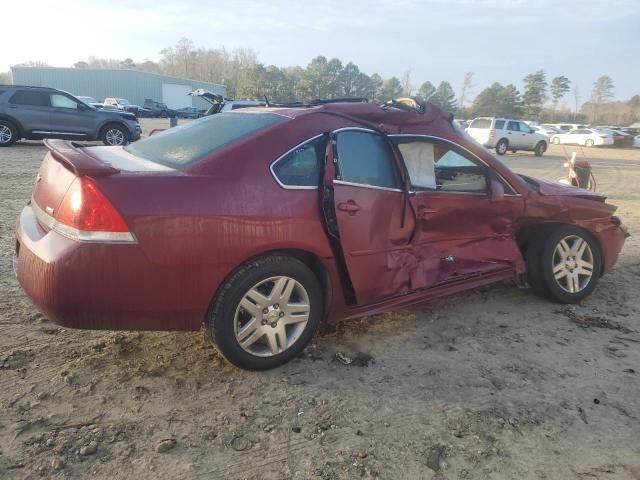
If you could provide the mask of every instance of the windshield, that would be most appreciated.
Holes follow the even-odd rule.
[[[132,154],[151,161],[175,168],[183,168],[204,158],[240,140],[286,120],[286,117],[270,113],[252,112],[225,112],[213,116],[209,116],[166,131],[128,145],[125,150]]]
[[[86,103],[98,103],[96,99],[92,97],[84,96],[79,96],[75,98],[77,98]]]

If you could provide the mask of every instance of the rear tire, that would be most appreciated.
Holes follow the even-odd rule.
[[[534,155],[538,157],[544,156],[543,155],[545,151],[546,151],[547,147],[546,143],[543,141],[539,141],[534,150]]]
[[[18,131],[14,124],[6,120],[0,120],[0,147],[7,147],[13,145],[18,139]]]
[[[587,297],[594,289],[600,276],[602,267],[602,259],[598,243],[589,232],[571,225],[561,225],[547,228],[533,240],[528,249],[527,254],[528,279],[535,293],[544,298],[564,304],[576,303]]]
[[[508,150],[508,146],[509,144],[507,140],[505,139],[501,139],[496,145],[495,150],[498,155],[502,156],[506,154]]]
[[[110,146],[122,146],[126,145],[129,141],[129,136],[126,128],[119,124],[108,124],[101,130],[100,139],[105,145]]]
[[[298,355],[312,338],[322,318],[324,301],[321,287],[314,273],[301,261],[283,254],[277,254],[254,259],[239,267],[220,287],[205,320],[208,336],[227,360],[241,368],[251,370],[267,370],[283,364]]]

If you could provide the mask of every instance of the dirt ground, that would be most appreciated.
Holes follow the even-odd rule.
[[[576,308],[549,303],[508,282],[419,306],[322,330],[300,358],[266,374],[241,371],[223,361],[201,333],[96,332],[67,330],[51,323],[40,315],[19,288],[12,270],[15,219],[27,200],[44,151],[40,142],[23,142],[0,152],[0,439],[0,478],[131,479],[340,479],[363,478],[398,479],[640,479],[640,236],[633,236],[627,241],[616,270],[603,278],[592,296]],[[591,149],[586,152],[593,164],[599,190],[606,192],[632,233],[640,231],[640,150]],[[507,155],[505,162],[517,171],[550,179],[562,177],[562,148],[552,147],[542,159],[528,153]],[[337,351],[359,359],[348,367],[334,359]],[[146,131],[167,121],[144,121]]]

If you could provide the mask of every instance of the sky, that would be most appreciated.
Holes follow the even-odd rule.
[[[640,43],[640,0],[307,0],[233,0],[215,1],[193,0],[168,1],[160,0],[70,0],[42,1],[3,2],[0,25],[3,38],[13,39],[0,53],[0,71],[7,71],[13,65],[31,60],[44,62],[53,66],[68,66],[88,56],[159,60],[161,48],[173,45],[182,37],[191,38],[197,47],[254,48],[261,63],[282,66],[305,65],[315,56],[337,57],[345,63],[352,61],[368,74],[377,73],[386,78],[394,75],[400,78],[407,70],[411,70],[411,82],[416,87],[426,80],[436,84],[447,79],[459,93],[465,72],[476,72],[471,97],[495,81],[514,84],[522,91],[522,79],[529,73],[544,68],[548,80],[563,74],[579,86],[581,101],[588,100],[593,82],[600,75],[609,75],[614,81],[616,98],[625,100],[640,92],[640,62],[637,53]],[[25,8],[32,13],[24,16]]]

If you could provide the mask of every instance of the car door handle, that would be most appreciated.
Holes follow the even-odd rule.
[[[360,210],[360,206],[356,204],[356,202],[352,200],[350,200],[346,202],[342,202],[337,205],[337,208],[341,211],[349,213],[350,215],[354,215]]]
[[[417,210],[418,216],[421,218],[425,219],[438,212],[423,205],[419,205]]]

